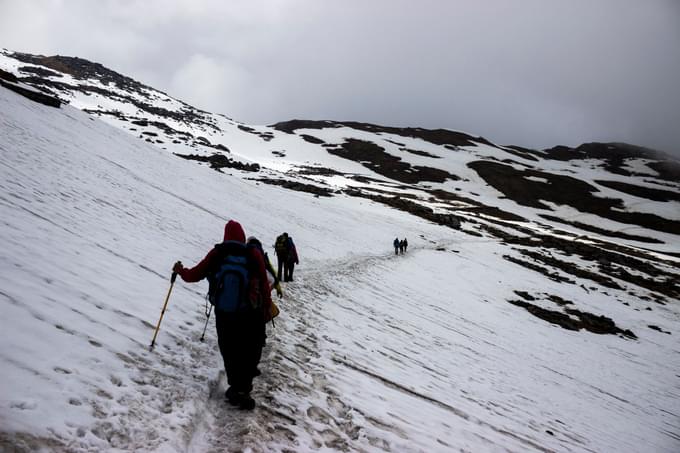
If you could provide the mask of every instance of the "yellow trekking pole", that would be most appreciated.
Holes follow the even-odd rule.
[[[155,344],[155,342],[160,326],[161,322],[167,306],[169,299],[177,274],[176,272],[173,272],[171,278],[171,284],[168,291],[157,325],[155,331],[150,347],[150,350],[152,350]]]

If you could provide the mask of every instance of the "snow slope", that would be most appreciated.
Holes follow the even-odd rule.
[[[1,328],[0,449],[11,451],[223,451],[227,450],[278,451],[340,450],[359,451],[677,451],[680,447],[678,396],[680,389],[679,307],[675,298],[662,305],[643,298],[621,280],[622,289],[606,288],[588,279],[563,284],[503,258],[503,254],[521,258],[521,247],[508,245],[476,225],[479,236],[437,225],[371,201],[344,196],[321,198],[248,180],[235,169],[232,176],[182,160],[66,105],[60,109],[42,106],[0,87],[0,214],[0,286]],[[205,318],[203,311],[205,284],[175,284],[154,352],[147,350],[169,283],[169,268],[176,259],[194,263],[220,239],[224,222],[232,217],[268,245],[284,229],[296,239],[302,262],[295,281],[286,286],[281,315],[270,333],[254,395],[259,405],[252,414],[233,410],[223,403],[224,382],[211,319],[205,344],[199,341]],[[561,329],[506,301],[518,298],[516,291],[530,292],[546,308],[549,294],[569,300],[580,310],[606,315],[638,338]],[[390,249],[393,236],[409,237],[409,253],[395,257]],[[677,276],[677,266],[668,260],[657,266]]]

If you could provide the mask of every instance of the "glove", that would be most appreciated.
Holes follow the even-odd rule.
[[[184,269],[183,265],[182,265],[181,261],[177,261],[173,266],[173,268],[172,269],[174,273],[181,273]]]
[[[283,293],[279,282],[277,281],[274,286],[275,289],[278,297],[281,298],[283,297]]]

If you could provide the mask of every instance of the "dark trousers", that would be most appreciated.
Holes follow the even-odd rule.
[[[284,265],[284,281],[288,282],[289,281],[293,281],[293,274],[295,263],[292,261],[287,261]]]
[[[238,392],[249,393],[252,389],[252,381],[257,368],[266,336],[265,335],[266,330],[262,312],[258,310],[228,313],[215,309],[215,316],[219,348],[222,356],[229,386]]]
[[[277,279],[282,282],[282,275],[286,275],[281,272],[285,269],[285,264],[287,260],[287,255],[282,253],[282,254],[277,253],[277,262],[278,268]]]

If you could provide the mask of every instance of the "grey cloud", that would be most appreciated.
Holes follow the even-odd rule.
[[[291,0],[166,2],[162,1],[102,1],[30,2],[3,0],[0,22],[0,46],[29,52],[71,54],[98,61],[193,104],[249,123],[266,124],[293,118],[348,119],[394,125],[450,128],[485,136],[493,141],[540,148],[561,144],[573,145],[587,141],[624,141],[680,153],[680,90],[676,89],[680,78],[680,3],[661,0],[580,0],[547,2],[539,0],[436,1],[337,1]]]

